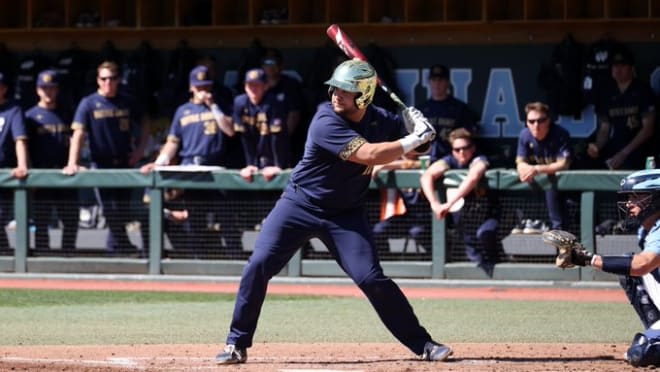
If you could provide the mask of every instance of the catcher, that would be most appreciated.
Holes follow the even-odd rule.
[[[639,223],[638,243],[642,251],[638,253],[619,256],[601,256],[588,251],[579,243],[574,235],[562,230],[552,230],[543,234],[544,242],[554,245],[559,251],[556,261],[557,267],[566,268],[589,265],[606,272],[619,275],[621,284],[644,326],[645,331],[634,336],[632,344],[624,356],[627,362],[634,366],[660,365],[660,269],[660,207],[660,169],[652,169],[633,173],[622,180],[620,193],[627,195],[627,200],[618,202],[619,210],[625,213],[626,222]]]

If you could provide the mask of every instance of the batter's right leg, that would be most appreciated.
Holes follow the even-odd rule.
[[[228,364],[245,362],[246,354],[245,349],[251,347],[259,316],[265,297],[269,280],[283,268],[297,250],[309,239],[310,227],[315,218],[311,215],[295,205],[292,201],[283,198],[279,200],[264,222],[262,229],[255,243],[255,248],[243,271],[235,306],[229,334],[226,341],[228,347],[216,357],[216,362],[220,364]]]
[[[383,323],[394,336],[414,353],[429,361],[442,361],[451,355],[452,351],[450,347],[434,342],[425,328],[421,326],[408,300],[394,281],[384,275],[376,254],[368,223],[363,213],[351,213],[333,218],[332,224],[327,223],[331,237],[331,244],[327,247],[342,268],[353,280],[365,294]],[[347,230],[345,226],[352,226]]]

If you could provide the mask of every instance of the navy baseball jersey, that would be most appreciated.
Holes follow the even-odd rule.
[[[168,136],[168,140],[174,140],[180,144],[179,154],[182,165],[196,164],[199,165],[220,165],[221,157],[223,153],[225,139],[224,134],[219,127],[214,115],[206,105],[189,102],[179,106],[174,116]]]
[[[465,196],[466,203],[474,204],[475,203],[485,203],[487,207],[485,211],[487,217],[493,217],[498,215],[498,208],[496,208],[497,200],[493,192],[488,192],[488,179],[482,176],[478,183],[475,187],[472,192]],[[453,155],[446,155],[438,161],[443,163],[447,169],[453,170],[456,169],[468,169],[478,162],[484,162],[487,168],[488,168],[490,164],[486,156],[477,154],[467,164],[462,167]],[[466,208],[470,208],[469,204]]]
[[[463,127],[473,133],[476,131],[475,120],[467,105],[453,96],[449,96],[441,101],[430,99],[421,104],[418,108],[435,128],[437,133],[436,138],[432,144],[430,156],[432,161],[437,160],[448,154],[451,154],[451,146],[449,142],[449,134],[452,130]]]
[[[303,158],[296,166],[290,178],[290,184],[305,195],[308,207],[330,211],[335,210],[339,211],[356,208],[362,205],[371,180],[372,167],[347,160],[365,142],[374,143],[397,140],[408,133],[399,117],[373,105],[369,106],[363,119],[358,123],[349,122],[334,112],[330,103],[320,104],[310,126]]]
[[[540,141],[535,139],[528,128],[524,128],[520,133],[518,143],[516,159],[516,163],[525,162],[529,164],[549,164],[561,159],[565,159],[570,162],[572,157],[569,142],[569,133],[563,128],[555,124],[551,124],[547,137]]]
[[[633,140],[642,127],[642,118],[646,115],[655,111],[654,95],[650,87],[638,79],[633,79],[629,86],[624,92],[620,92],[614,79],[608,83],[604,91],[605,97],[602,101],[602,109],[599,113],[602,119],[610,123],[609,141],[602,150],[603,156],[608,158],[614,155]],[[641,169],[644,165],[644,146],[640,146],[628,156],[622,168],[627,169]]]
[[[283,169],[291,167],[291,157],[290,138],[286,124],[286,104],[277,100],[270,92],[265,95],[260,103],[255,105],[248,98],[247,93],[235,97],[233,117],[235,131],[239,134],[242,142],[246,165],[252,165],[262,168],[268,166],[277,166]]]
[[[138,126],[140,114],[135,106],[129,98],[123,95],[118,95],[112,98],[103,96],[95,92],[83,98],[76,109],[72,126],[72,130],[84,129],[88,137],[91,159],[102,167],[116,165],[125,166],[129,155],[132,150],[132,136]]]
[[[25,113],[26,127],[30,141],[29,146],[30,158],[32,166],[36,168],[62,168],[67,164],[71,131],[71,114],[65,110],[61,109],[48,109],[35,105]]]
[[[269,88],[268,93],[272,95],[275,101],[284,105],[286,112],[293,111],[301,111],[303,107],[304,99],[303,101],[302,90],[300,84],[296,79],[285,74],[282,74],[278,82],[275,86]]]
[[[13,167],[17,164],[15,141],[21,139],[26,139],[28,138],[23,119],[23,113],[17,102],[10,100],[0,106],[0,146],[2,146],[0,153],[0,167]]]

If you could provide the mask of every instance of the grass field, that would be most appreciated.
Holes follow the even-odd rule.
[[[188,293],[15,290],[0,290],[0,318],[2,322],[0,345],[72,345],[95,344],[222,344],[226,335],[233,308],[234,295]],[[502,342],[625,343],[642,327],[630,305],[618,303],[539,302],[525,301],[479,300],[415,300],[411,302],[421,322],[434,337],[445,342]],[[269,296],[264,306],[254,342],[396,342],[380,322],[366,299],[287,296]]]

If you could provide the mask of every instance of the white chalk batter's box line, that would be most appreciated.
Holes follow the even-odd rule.
[[[68,365],[84,365],[102,367],[102,366],[115,367],[125,367],[137,370],[150,369],[156,369],[166,371],[188,371],[215,370],[218,368],[213,359],[209,358],[185,357],[114,357],[103,360],[70,359],[62,358],[37,358],[15,357],[0,357],[0,361],[26,363],[48,363]],[[156,366],[152,364],[140,366],[140,361],[155,361],[153,360],[171,362],[174,360],[182,360],[195,361],[210,365],[193,367],[187,366]],[[312,358],[298,357],[294,358],[286,357],[277,359],[265,357],[261,358],[250,358],[256,362],[269,362],[278,363],[295,362],[324,363],[317,358]],[[278,372],[366,372],[362,370],[331,369],[279,369]],[[377,358],[368,358],[372,361],[378,361],[383,359]],[[344,363],[352,363],[355,361],[347,361]],[[330,361],[337,362],[336,358]],[[360,361],[366,361],[362,357]]]

